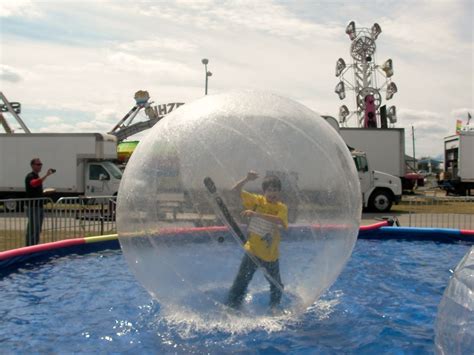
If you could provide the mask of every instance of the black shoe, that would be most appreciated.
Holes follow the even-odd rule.
[[[231,308],[236,310],[240,310],[242,303],[241,302],[233,301],[229,301],[229,300],[224,303],[224,304],[226,307]]]
[[[269,311],[272,316],[276,316],[280,315],[284,313],[284,311],[280,304],[279,303],[277,304],[270,304]]]

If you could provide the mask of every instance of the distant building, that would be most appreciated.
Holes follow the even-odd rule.
[[[428,174],[435,174],[439,173],[442,169],[441,165],[444,163],[440,160],[428,157],[418,160],[417,164],[418,170]]]

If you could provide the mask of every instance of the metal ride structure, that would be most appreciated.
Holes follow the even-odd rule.
[[[150,96],[148,92],[140,90],[135,93],[135,104],[132,108],[114,127],[109,133],[116,136],[118,141],[122,141],[128,137],[150,128],[152,127],[167,114],[185,103],[171,103],[152,106],[153,101],[149,102]],[[143,109],[149,120],[132,123],[133,121],[138,114]]]
[[[0,123],[7,134],[11,134],[15,133],[15,130],[11,128],[10,124],[8,122],[4,117],[3,113],[10,113],[14,118],[20,126],[24,133],[31,133],[29,129],[23,121],[19,115],[21,112],[21,103],[17,102],[10,102],[2,92],[0,92],[0,100],[4,103],[0,103]]]
[[[382,31],[380,26],[376,23],[370,28],[356,28],[354,21],[351,21],[346,28],[346,33],[351,41],[350,52],[354,63],[347,65],[343,58],[339,58],[336,63],[335,76],[339,78],[339,82],[335,88],[335,92],[341,100],[346,99],[346,89],[354,91],[356,108],[353,112],[346,105],[342,105],[339,110],[339,121],[341,125],[347,127],[351,118],[355,116],[357,128],[388,128],[387,120],[393,128],[397,120],[395,106],[390,106],[387,111],[386,105],[382,105],[382,93],[385,92],[385,100],[389,101],[398,90],[396,84],[390,80],[394,73],[392,59],[388,59],[381,65],[375,64],[376,40]],[[353,81],[347,78],[352,71]],[[377,82],[382,79],[380,84]]]
[[[149,102],[150,97],[148,92],[141,90],[135,93],[135,101],[136,103],[128,113],[123,117],[109,133],[116,136],[118,141],[120,142],[133,135],[152,127],[161,119],[166,115],[185,103],[180,102],[178,103],[171,103],[152,106],[153,102]],[[205,95],[208,95],[208,82],[209,78],[212,74],[207,67],[209,60],[204,57],[201,61],[205,68]],[[149,120],[133,123],[134,119],[143,108],[148,119]]]

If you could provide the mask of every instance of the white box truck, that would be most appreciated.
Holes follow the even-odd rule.
[[[403,128],[352,128],[340,127],[339,132],[346,144],[358,150],[365,152],[370,163],[372,169],[384,172],[402,178],[405,174],[406,170],[405,163],[405,137]]]
[[[362,128],[340,127],[336,119],[331,116],[323,116],[340,134],[348,146],[352,147],[358,150],[365,152],[372,169],[393,175],[399,177],[402,182],[402,190],[412,190],[417,186],[423,186],[424,182],[423,176],[413,171],[408,172],[407,167],[405,153],[405,128]]]
[[[464,196],[470,195],[471,189],[474,189],[474,129],[464,129],[459,132],[459,135],[453,135],[444,138],[444,161],[445,170],[440,174],[438,183],[440,187],[447,191],[447,193],[451,193]]]
[[[404,129],[375,129],[378,133],[374,134],[374,129],[346,128],[341,128],[335,118],[328,116],[322,116],[341,136],[350,150],[357,170],[361,186],[363,205],[365,209],[376,212],[388,212],[394,203],[398,203],[401,199],[402,193],[402,181],[400,177],[404,174],[405,170],[404,153]],[[368,149],[372,154],[367,153],[364,149]],[[382,171],[378,169],[387,169]]]
[[[25,197],[25,176],[31,171],[30,162],[33,158],[40,158],[43,163],[43,169],[40,175],[44,174],[50,168],[56,169],[56,173],[50,176],[44,183],[44,188],[54,188],[55,192],[52,197],[87,195],[88,196],[105,196],[117,194],[122,175],[121,171],[113,161],[117,159],[117,141],[115,136],[97,133],[31,133],[27,134],[0,134],[0,199],[17,198]]]
[[[402,183],[400,178],[396,176],[375,170],[374,171],[365,152],[354,150],[351,153],[357,170],[361,186],[363,205],[365,209],[375,212],[389,212],[393,204],[401,201],[402,193]]]

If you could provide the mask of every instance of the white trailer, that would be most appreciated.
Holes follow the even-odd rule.
[[[339,132],[346,144],[357,149],[365,152],[373,170],[381,171],[402,178],[405,174],[405,134],[403,128],[350,128],[340,127]]]
[[[444,160],[445,171],[440,174],[439,185],[449,193],[452,193],[460,195],[470,195],[470,190],[474,188],[474,130],[463,129],[459,133],[459,135],[453,135],[444,138]]]
[[[118,191],[122,173],[113,161],[117,159],[117,141],[115,136],[97,133],[29,133],[25,134],[0,134],[0,199],[25,197],[25,176],[31,171],[30,162],[33,158],[40,158],[44,165],[40,175],[44,174],[50,168],[56,169],[56,173],[47,178],[44,184],[44,188],[55,188],[55,193],[53,197],[85,195],[89,196],[108,195],[115,195]]]

